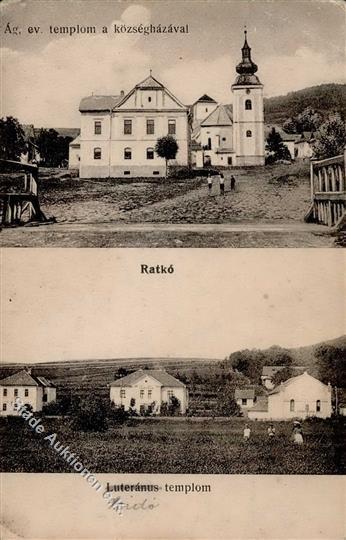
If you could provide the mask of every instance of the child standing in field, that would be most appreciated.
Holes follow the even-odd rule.
[[[221,172],[219,176],[220,186],[220,194],[223,195],[224,195],[225,189],[225,181],[224,176]]]
[[[302,430],[300,426],[296,426],[293,431],[293,439],[294,443],[298,445],[302,445],[303,443],[303,439]]]
[[[245,425],[243,435],[244,441],[248,441],[250,439],[251,431],[248,425],[246,423]]]
[[[268,428],[268,430],[267,430],[269,438],[272,439],[275,435],[275,428],[272,423]]]
[[[208,178],[207,176],[208,186],[209,194],[211,194],[212,188],[212,177],[209,171],[208,173]]]

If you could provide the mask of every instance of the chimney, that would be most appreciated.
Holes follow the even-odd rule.
[[[123,97],[124,95],[124,90],[121,90],[120,92],[120,96]]]
[[[31,375],[32,369],[31,367],[27,367],[26,365],[25,370],[29,375]]]

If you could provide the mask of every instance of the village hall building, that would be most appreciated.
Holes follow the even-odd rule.
[[[15,406],[16,398],[19,398],[23,403],[32,407],[33,412],[37,412],[42,411],[43,406],[51,402],[56,400],[56,389],[55,385],[43,376],[36,376],[32,375],[30,370],[24,369],[1,380],[0,381],[0,416],[18,415]]]
[[[251,58],[251,49],[248,44],[245,30],[245,40],[242,49],[242,61],[236,66],[237,76],[231,88],[233,96],[233,104],[221,104],[205,94],[191,106],[185,105],[151,74],[139,83],[126,94],[122,91],[114,96],[92,95],[82,99],[79,108],[81,115],[81,129],[80,136],[70,144],[69,169],[79,169],[79,178],[132,177],[165,177],[165,161],[155,153],[155,146],[158,138],[168,135],[175,137],[179,148],[175,160],[170,161],[171,165],[204,167],[209,165],[225,167],[265,165],[264,135],[263,87],[256,73],[258,68]]]
[[[186,385],[162,369],[152,370],[144,370],[140,369],[126,376],[116,380],[110,384],[110,398],[111,402],[127,411],[131,408],[138,413],[144,413],[149,407],[153,414],[159,414],[163,402],[169,404],[170,400],[173,396],[179,400],[180,404],[180,414],[185,414],[188,406],[188,391]]]

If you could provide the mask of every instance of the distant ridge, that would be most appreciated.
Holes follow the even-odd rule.
[[[265,123],[282,125],[286,119],[298,114],[307,107],[311,107],[325,116],[328,112],[337,111],[345,118],[346,116],[346,84],[329,83],[306,88],[301,90],[290,92],[286,95],[272,97],[264,99],[264,107]]]

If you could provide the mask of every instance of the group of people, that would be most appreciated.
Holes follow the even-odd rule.
[[[304,441],[303,440],[302,427],[299,421],[295,420],[293,424],[292,437],[293,442],[298,445],[302,445]],[[267,429],[268,438],[272,440],[275,438],[276,432],[274,425],[271,423]],[[243,435],[244,441],[249,441],[251,434],[251,430],[248,424],[245,424]]]
[[[223,173],[220,172],[218,175],[214,175],[218,177],[220,192],[221,195],[224,195],[225,191],[225,179]],[[213,185],[213,177],[209,171],[208,176],[208,178],[207,176],[209,193],[211,193]],[[234,177],[232,174],[230,181],[231,192],[235,190],[235,184],[236,182]]]

